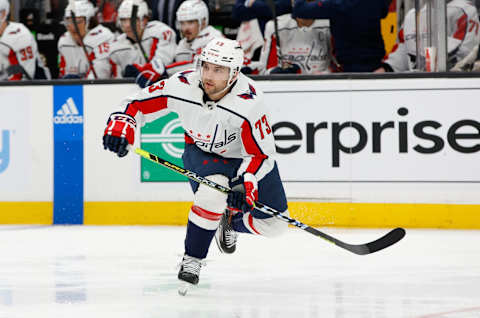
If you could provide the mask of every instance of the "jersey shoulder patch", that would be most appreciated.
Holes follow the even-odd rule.
[[[189,85],[191,85],[191,82],[189,80],[189,74],[194,72],[194,70],[184,70],[186,71],[179,72],[177,76],[178,80],[182,83]]]
[[[254,99],[257,95],[256,90],[253,85],[249,83],[248,86],[248,90],[244,91],[243,93],[237,94],[237,96],[245,100]]]
[[[101,44],[102,43],[112,41],[114,37],[112,32],[108,29],[107,28],[100,25],[98,25],[98,26],[89,31],[87,35],[85,36],[84,41],[85,45],[87,45],[91,47],[95,47]]]
[[[22,49],[32,44],[34,40],[33,36],[30,32],[24,25],[20,23],[10,22],[4,32],[0,40],[0,41],[11,48],[15,51]]]

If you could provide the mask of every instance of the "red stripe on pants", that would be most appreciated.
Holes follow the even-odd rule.
[[[201,217],[212,221],[216,221],[220,220],[223,214],[224,213],[217,213],[209,211],[206,210],[199,207],[200,206],[193,205],[191,209],[194,213]]]

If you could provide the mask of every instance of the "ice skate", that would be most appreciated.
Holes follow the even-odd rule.
[[[204,264],[202,260],[197,258],[186,255],[184,255],[182,260],[180,264],[180,269],[178,274],[178,278],[181,282],[178,291],[179,295],[185,296],[190,289],[194,286],[198,284],[199,280],[200,269]]]
[[[215,239],[219,250],[223,253],[231,254],[235,252],[236,248],[236,242],[238,237],[238,233],[232,228],[231,221],[232,211],[227,209],[223,215],[219,225],[215,234]]]

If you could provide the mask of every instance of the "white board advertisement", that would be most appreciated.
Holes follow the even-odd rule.
[[[391,88],[362,90],[349,92],[330,90],[325,91],[267,92],[266,98],[269,105],[273,105],[272,118],[280,166],[289,167],[281,171],[285,181],[334,181],[338,182],[355,181],[402,182],[406,181],[461,182],[480,182],[480,170],[472,169],[480,159],[480,109],[474,101],[480,97],[480,88],[462,88],[454,89],[434,88],[417,90],[413,87],[408,90]]]

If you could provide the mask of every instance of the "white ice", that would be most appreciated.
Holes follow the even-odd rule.
[[[211,246],[207,264],[202,270],[199,285],[185,297],[177,295],[177,265],[183,252],[184,227],[8,226],[0,226],[0,317],[43,318],[49,317],[114,318],[123,317],[154,318],[159,317],[194,318],[292,318],[314,317],[331,318],[371,317],[452,318],[480,318],[480,231],[424,230],[407,229],[407,235],[401,242],[383,251],[368,256],[357,256],[301,230],[292,228],[282,237],[274,239],[241,235],[235,255],[220,254],[214,242]],[[323,228],[321,230],[349,243],[364,243],[385,234],[387,229],[371,229],[367,230]]]

